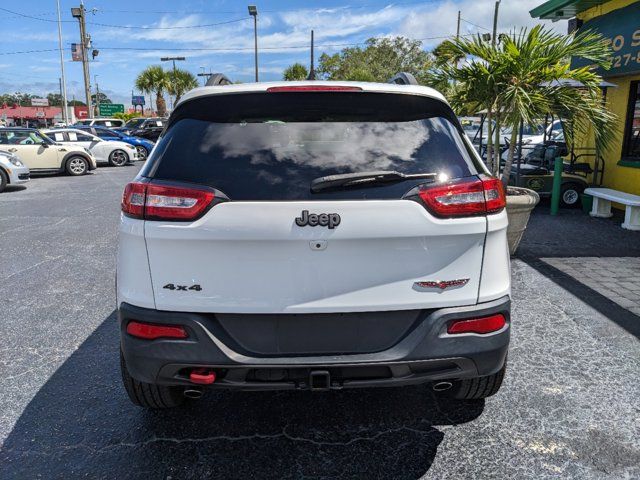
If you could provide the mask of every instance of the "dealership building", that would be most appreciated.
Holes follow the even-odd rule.
[[[640,0],[550,0],[533,9],[530,13],[533,18],[556,20],[565,19],[569,20],[569,32],[588,29],[602,34],[610,43],[612,50],[611,67],[607,70],[597,70],[608,84],[614,84],[606,89],[606,101],[609,108],[617,117],[617,136],[611,148],[600,154],[605,166],[603,180],[603,186],[626,192],[640,195]],[[576,140],[575,150],[593,148],[593,135],[588,135],[584,140]],[[582,59],[572,59],[572,67],[587,65]]]

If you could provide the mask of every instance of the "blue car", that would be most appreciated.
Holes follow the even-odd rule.
[[[85,130],[99,137],[104,140],[111,141],[121,141],[135,146],[138,153],[138,158],[144,162],[154,146],[154,142],[141,138],[127,135],[123,133],[105,127],[95,126],[74,126],[74,128]]]

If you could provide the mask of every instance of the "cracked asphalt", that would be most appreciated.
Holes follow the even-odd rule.
[[[400,478],[404,479],[531,478],[619,479],[640,477],[640,350],[637,334],[640,318],[613,303],[592,295],[536,257],[536,240],[548,230],[547,219],[535,214],[523,245],[524,256],[513,261],[513,327],[508,372],[501,392],[482,402],[454,402],[436,398],[426,386],[313,394],[306,392],[215,393],[174,412],[150,413],[130,405],[120,381],[114,290],[116,231],[122,186],[136,174],[137,167],[103,168],[84,178],[46,177],[33,179],[27,189],[12,188],[0,198],[0,479],[138,478],[142,479],[227,478]],[[557,251],[563,236],[553,234],[551,249]]]

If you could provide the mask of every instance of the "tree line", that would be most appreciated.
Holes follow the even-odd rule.
[[[47,98],[49,106],[61,107],[63,103],[62,96],[60,93],[49,93],[43,96],[34,94],[19,92],[10,93],[0,94],[0,106],[3,105],[11,106],[15,105],[24,106],[32,106],[31,98]],[[96,104],[97,97],[101,104],[109,104],[113,102],[105,93],[100,92],[99,97],[94,94],[91,95],[92,103]],[[68,99],[67,104],[70,106],[86,106],[86,103],[78,100]]]

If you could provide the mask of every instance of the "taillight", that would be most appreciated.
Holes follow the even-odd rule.
[[[126,331],[128,334],[141,339],[151,340],[161,338],[166,338],[183,339],[188,337],[187,332],[183,326],[165,325],[145,323],[134,321],[130,321],[127,325]]]
[[[287,86],[269,87],[266,91],[270,93],[287,92],[353,92],[362,91],[362,88],[355,86],[327,85],[297,85],[295,86]]]
[[[208,208],[216,195],[210,190],[197,188],[136,182],[128,184],[125,188],[122,201],[122,211],[128,216],[141,219],[154,220],[192,221],[201,216]]]
[[[425,185],[421,187],[418,192],[419,196],[431,213],[441,218],[472,216],[499,212],[506,206],[506,199],[501,180],[494,178],[475,178],[471,180],[467,179],[433,186]]]
[[[506,324],[505,317],[501,314],[496,314],[491,316],[472,319],[458,320],[450,323],[447,329],[447,333],[452,334],[470,333],[485,334],[501,330]]]

